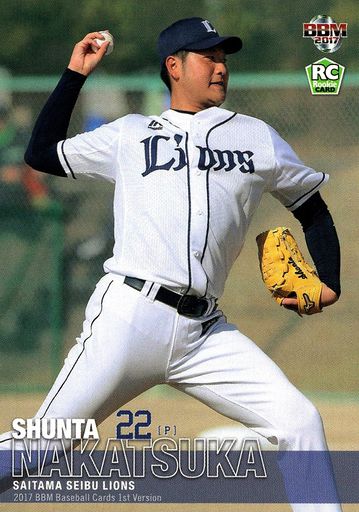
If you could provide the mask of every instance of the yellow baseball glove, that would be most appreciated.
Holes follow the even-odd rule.
[[[316,272],[305,260],[298,246],[296,241],[288,229],[284,227],[278,227],[272,230],[269,230],[260,234],[256,237],[260,267],[262,275],[262,279],[276,301],[281,305],[284,297],[296,297],[298,301],[298,311],[299,315],[305,314],[308,315],[321,312],[320,300],[322,288],[322,284]]]

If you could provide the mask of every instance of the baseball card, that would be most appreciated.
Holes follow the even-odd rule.
[[[298,2],[223,0],[174,1],[82,0],[71,6],[65,1],[4,3],[0,23],[5,38],[0,49],[0,250],[2,266],[0,288],[0,507],[13,512],[41,508],[46,512],[94,510],[197,512],[355,512],[359,505],[359,350],[356,342],[358,293],[355,256],[359,68],[356,55],[359,21],[353,0]]]

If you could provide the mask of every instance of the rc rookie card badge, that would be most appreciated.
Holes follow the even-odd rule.
[[[345,70],[345,67],[327,58],[323,58],[309,65],[305,68],[311,92],[312,95],[338,95],[340,91],[341,86]]]

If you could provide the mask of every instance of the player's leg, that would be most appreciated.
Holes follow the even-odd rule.
[[[278,445],[279,450],[326,451],[327,447],[322,423],[319,413],[312,403],[290,383],[278,366],[254,343],[239,332],[235,326],[226,323],[222,317],[213,327],[210,333],[203,338],[203,343],[199,344],[189,352],[178,353],[170,362],[168,374],[168,382],[177,388],[198,399],[220,413],[242,423],[270,441]],[[293,505],[294,511],[337,512],[341,510],[340,505],[305,505]],[[284,455],[279,462],[285,480],[291,477],[286,471],[288,460]],[[331,480],[331,470],[329,466],[328,473]]]
[[[36,415],[37,418],[94,418],[98,424],[119,407],[153,385],[163,381],[167,360],[166,345],[171,338],[172,323],[168,315],[168,311],[149,301],[140,293],[124,284],[122,278],[106,275],[98,284],[87,306],[82,333],[74,347],[70,351],[55,382]],[[11,445],[11,434],[7,433],[0,437],[0,449],[9,449]]]
[[[310,449],[327,449],[321,420],[318,412],[312,403],[290,383],[278,366],[253,342],[238,331],[236,327],[220,320],[201,344],[187,355],[181,354],[181,359],[171,361],[168,377],[169,383],[179,387],[187,393],[199,398],[222,414],[245,424],[263,436],[279,445],[279,449],[303,450]],[[310,431],[310,437],[305,434],[306,430]]]

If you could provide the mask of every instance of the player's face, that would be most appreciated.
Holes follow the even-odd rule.
[[[228,71],[226,63],[226,55],[223,49],[216,47],[207,50],[195,51],[190,51],[182,62],[177,83],[176,82],[173,98],[176,102],[181,102],[181,106],[176,106],[172,104],[172,108],[179,108],[185,110],[199,111],[214,106],[220,106],[225,100],[228,82]]]

